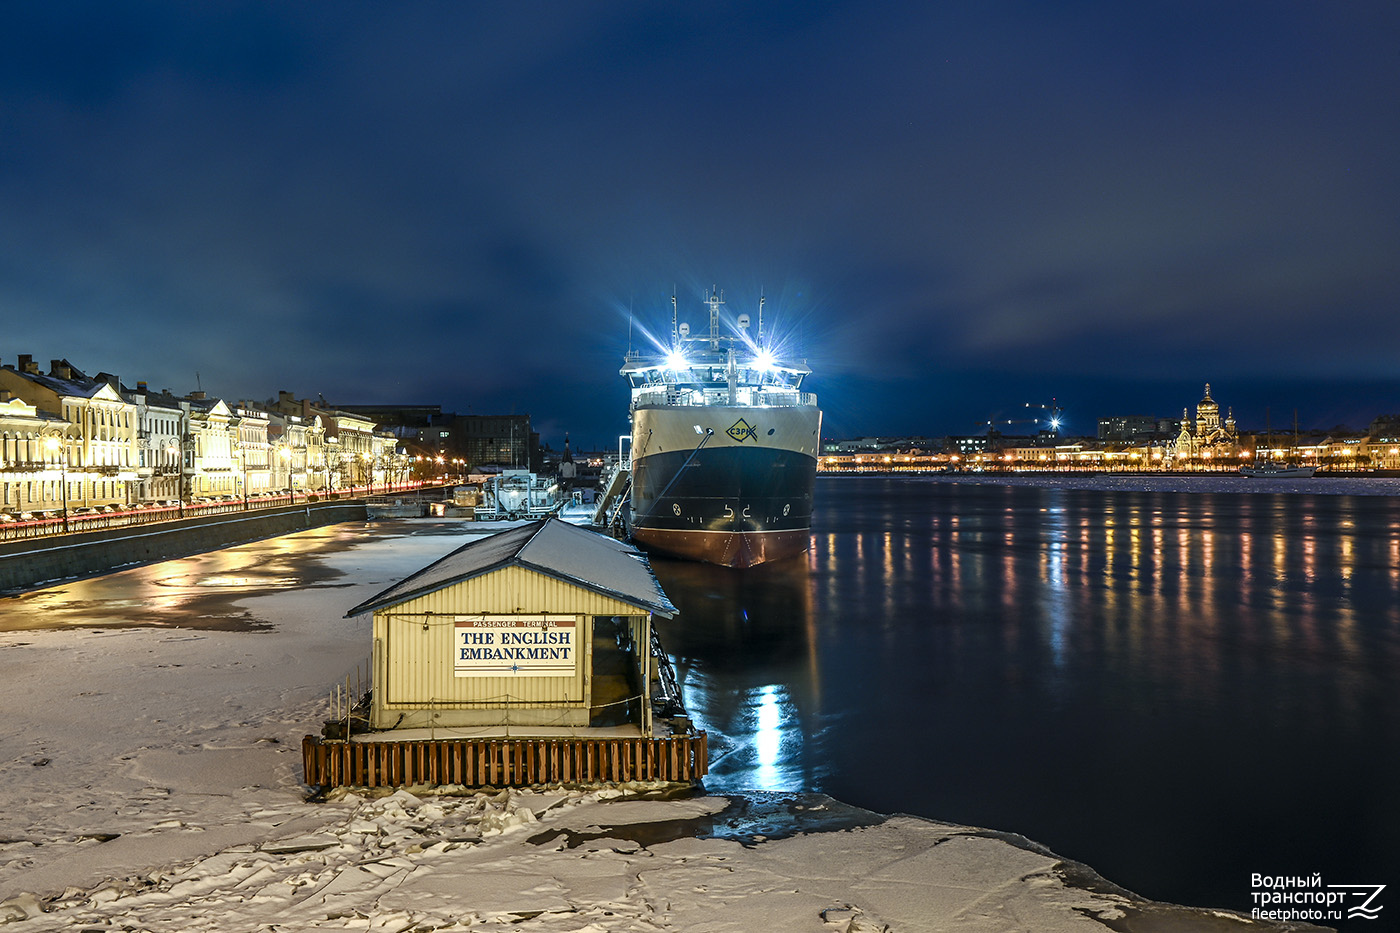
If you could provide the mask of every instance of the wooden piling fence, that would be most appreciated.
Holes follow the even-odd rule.
[[[340,786],[393,786],[459,784],[467,786],[522,786],[531,784],[617,782],[637,780],[688,782],[700,780],[708,770],[707,733],[701,733],[667,738],[464,739],[387,742],[356,742],[330,741],[309,735],[303,739],[304,783],[325,788]]]

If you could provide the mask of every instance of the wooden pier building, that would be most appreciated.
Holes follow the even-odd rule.
[[[634,780],[699,780],[707,765],[704,733],[692,733],[686,719],[657,716],[655,694],[666,694],[665,659],[652,632],[653,619],[677,614],[642,555],[635,548],[551,517],[474,540],[348,611],[348,617],[372,613],[371,684],[366,731],[345,730],[338,739],[307,738],[303,751],[308,785],[453,783],[482,784]]]

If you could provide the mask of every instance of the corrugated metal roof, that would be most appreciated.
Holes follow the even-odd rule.
[[[347,617],[405,602],[422,595],[510,565],[522,566],[625,601],[668,618],[679,612],[662,590],[644,556],[632,546],[550,517],[475,540],[413,574],[347,612]]]

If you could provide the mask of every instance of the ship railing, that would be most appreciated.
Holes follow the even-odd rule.
[[[632,406],[700,407],[729,405],[728,390],[678,390],[673,387],[658,387],[654,389],[642,389],[635,392]],[[736,391],[734,404],[749,407],[815,407],[817,402],[816,393],[746,387],[739,387]]]
[[[807,392],[785,391],[775,392],[770,390],[759,393],[754,404],[776,407],[815,407],[817,403],[816,393]]]

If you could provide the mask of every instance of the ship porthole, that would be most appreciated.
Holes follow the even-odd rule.
[[[790,512],[790,504],[785,504],[783,508],[783,515],[788,516]]]
[[[767,432],[768,435],[771,436],[775,433],[775,429],[774,428],[770,428]]]
[[[682,511],[680,506],[677,502],[677,504],[673,504],[673,511],[676,516],[680,516]]]

